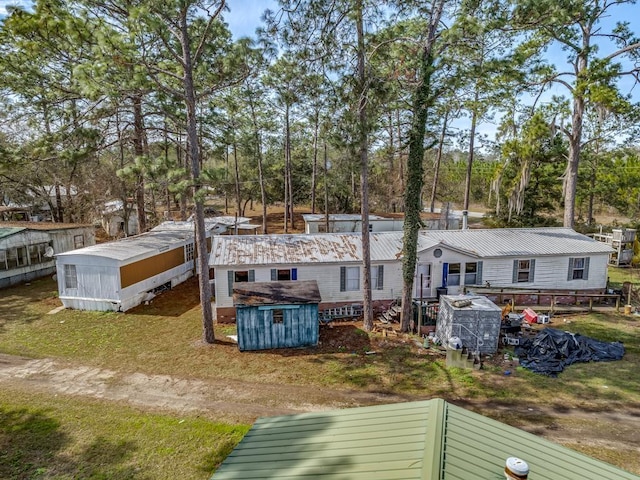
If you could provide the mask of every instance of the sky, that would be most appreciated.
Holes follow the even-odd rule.
[[[235,39],[245,36],[255,36],[255,31],[261,24],[261,17],[267,7],[277,12],[278,6],[276,0],[228,0],[227,4],[230,11],[224,12],[224,18],[230,29]],[[610,11],[616,16],[608,18],[603,25],[603,30],[606,31],[619,20],[629,21],[633,32],[640,38],[640,4],[617,6]],[[632,79],[628,77],[622,79],[619,85],[624,94],[630,93],[635,101],[640,101],[640,85],[633,87]],[[564,69],[566,64],[566,53],[555,47],[551,47],[547,53],[549,59],[558,65],[558,69]],[[21,5],[27,7],[33,3],[28,0],[0,0],[0,18],[6,14],[7,5]],[[496,121],[489,121],[479,125],[479,134],[487,134],[490,138],[494,137],[496,128]],[[463,119],[453,124],[454,128],[467,129],[468,120]],[[560,95],[566,95],[566,90],[558,88],[551,92]],[[551,99],[551,93],[547,93],[541,100]],[[603,49],[601,53],[611,53]]]

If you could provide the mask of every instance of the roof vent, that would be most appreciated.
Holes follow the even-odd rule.
[[[516,457],[510,457],[506,459],[505,472],[505,478],[508,480],[527,480],[529,472],[529,466],[525,461],[520,459]]]

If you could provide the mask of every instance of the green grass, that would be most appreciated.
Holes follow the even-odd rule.
[[[145,413],[130,408],[94,401],[23,392],[4,388],[0,392],[0,478],[27,479],[149,479],[203,479],[208,477],[248,431],[249,426],[217,423],[191,416],[177,417]]]
[[[638,317],[613,314],[593,314],[569,317],[566,324],[559,317],[553,326],[607,341],[623,341],[626,349],[625,357],[619,362],[579,364],[569,367],[557,379],[541,376],[517,367],[507,377],[502,361],[488,362],[482,371],[447,369],[441,356],[430,355],[416,348],[412,340],[396,342],[352,328],[344,330],[358,347],[350,351],[342,343],[331,347],[243,353],[225,337],[235,333],[234,325],[216,325],[216,345],[204,345],[196,287],[188,282],[154,300],[152,304],[124,314],[64,310],[52,316],[46,313],[60,304],[53,281],[46,279],[23,286],[0,291],[0,352],[38,358],[44,357],[126,373],[136,372],[206,380],[232,379],[258,383],[302,385],[402,394],[408,399],[441,397],[451,401],[492,401],[545,406],[560,409],[574,408],[595,413],[617,406],[640,406],[640,321]],[[247,426],[231,427],[202,419],[152,415],[93,401],[40,396],[29,398],[23,393],[0,391],[2,418],[0,452],[0,478],[207,478],[217,463],[241,437]],[[624,455],[603,447],[600,457],[624,466]],[[21,434],[19,442],[4,453],[10,435]],[[526,424],[525,418],[509,417],[510,424]]]

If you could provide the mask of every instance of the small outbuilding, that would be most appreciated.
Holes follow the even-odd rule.
[[[314,346],[318,344],[319,328],[318,306],[321,300],[319,289],[316,280],[306,281],[248,282],[233,287],[233,297],[236,313],[238,344],[240,351],[309,346]]]
[[[474,352],[485,354],[492,354],[497,351],[500,331],[502,311],[499,307],[485,296],[456,295],[454,296],[442,295],[440,299],[438,315],[436,325],[436,336],[442,344],[447,344],[450,338],[457,337],[461,340],[463,346]]]

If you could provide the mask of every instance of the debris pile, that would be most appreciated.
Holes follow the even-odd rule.
[[[563,371],[565,367],[577,362],[602,361],[620,360],[624,354],[624,345],[620,342],[604,342],[580,335],[551,328],[546,328],[531,339],[521,339],[520,344],[515,349],[515,354],[520,358],[520,365],[536,373],[554,376]]]

